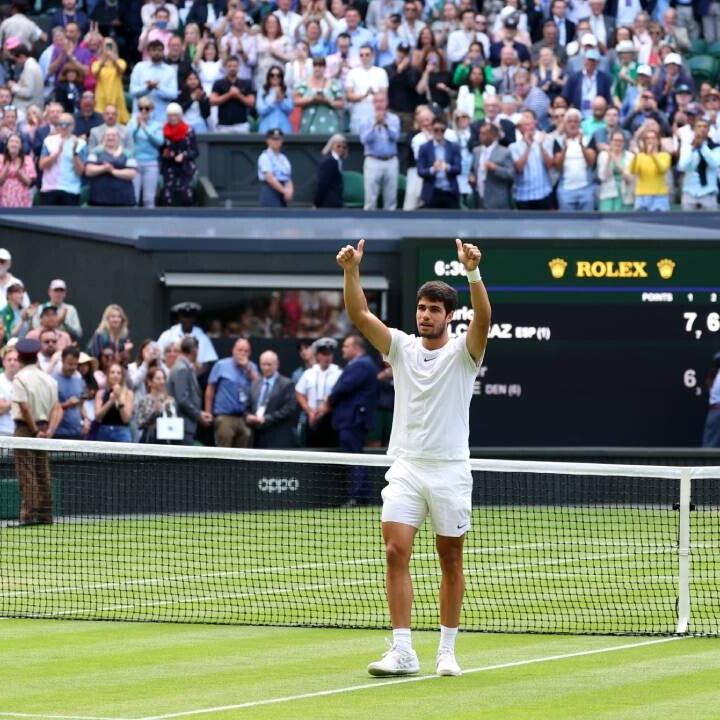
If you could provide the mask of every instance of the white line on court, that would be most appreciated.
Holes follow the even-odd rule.
[[[237,704],[198,709],[143,717],[138,720],[166,720],[254,707],[284,703],[300,700],[336,695],[370,689],[376,689],[392,685],[411,683],[441,679],[435,675],[425,675],[387,680],[382,680],[346,687],[254,701]],[[599,654],[619,651],[680,640],[685,638],[675,636],[623,645],[618,645],[599,649],[575,652],[529,659],[473,668],[463,671],[464,675],[523,666]],[[442,682],[448,683],[453,682],[443,679]]]
[[[39,720],[133,720],[128,718],[85,716],[69,715],[56,715],[40,714],[13,712],[0,712],[0,717],[15,718],[23,718]]]

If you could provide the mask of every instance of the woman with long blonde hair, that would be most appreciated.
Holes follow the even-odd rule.
[[[117,361],[127,366],[129,354],[132,350],[132,343],[129,337],[128,318],[122,307],[116,304],[110,304],[105,308],[100,322],[92,337],[88,346],[88,351],[91,356],[101,359],[103,349],[110,348],[114,351]]]
[[[672,161],[671,155],[662,149],[660,133],[654,125],[648,124],[642,127],[638,135],[637,142],[638,151],[630,163],[629,170],[637,179],[635,198],[635,209],[649,211],[670,211],[669,194],[669,188],[666,177]]]

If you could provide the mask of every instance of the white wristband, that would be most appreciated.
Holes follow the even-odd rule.
[[[477,267],[471,271],[467,271],[467,278],[470,283],[479,283],[482,281],[482,277],[478,268]]]

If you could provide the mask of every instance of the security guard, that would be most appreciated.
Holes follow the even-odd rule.
[[[261,183],[260,205],[264,207],[286,207],[288,203],[292,201],[294,194],[294,186],[292,180],[292,170],[290,162],[286,156],[281,152],[283,143],[283,132],[278,127],[268,131],[266,135],[267,149],[258,157],[258,177]]]

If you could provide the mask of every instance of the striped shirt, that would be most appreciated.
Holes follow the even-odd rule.
[[[552,188],[549,172],[545,165],[542,153],[538,144],[534,142],[522,172],[516,174],[515,197],[517,201],[527,201],[540,200],[550,195]],[[527,146],[524,139],[520,139],[509,146],[513,161],[517,161],[524,155]],[[554,140],[549,136],[545,136],[542,144],[548,154],[552,156]]]

